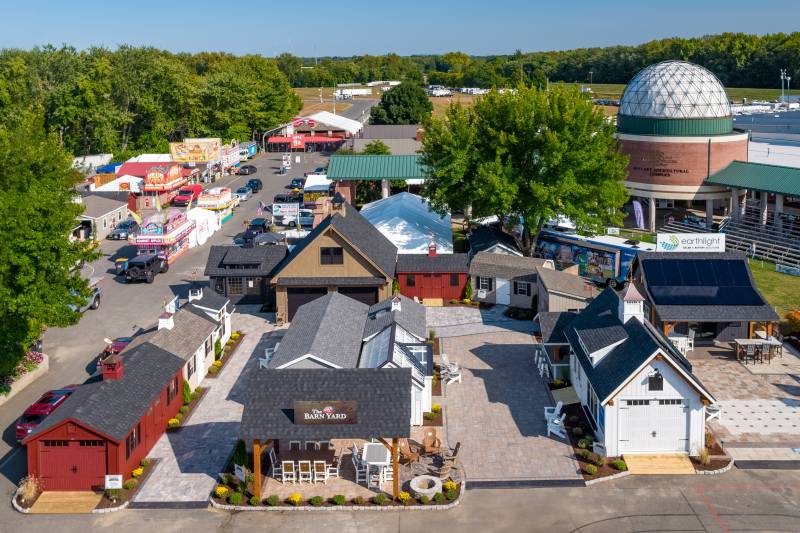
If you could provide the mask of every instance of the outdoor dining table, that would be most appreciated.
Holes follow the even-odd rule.
[[[365,443],[363,448],[362,459],[369,467],[378,467],[379,479],[383,478],[382,472],[383,468],[389,466],[391,463],[391,455],[388,449],[381,443]],[[370,476],[368,476],[369,481]]]
[[[324,461],[328,464],[333,463],[335,458],[335,450],[322,449],[320,450],[295,450],[281,451],[278,455],[278,461],[285,461],[298,462],[301,461]]]
[[[669,339],[678,350],[681,354],[686,355],[688,348],[688,336],[672,332],[667,335]]]
[[[741,360],[741,355],[747,346],[751,346],[763,348],[767,348],[766,354],[768,365],[771,361],[771,358],[774,350],[782,346],[782,342],[771,336],[766,339],[735,339],[737,359]]]

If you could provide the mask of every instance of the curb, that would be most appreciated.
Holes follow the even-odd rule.
[[[727,472],[733,468],[735,461],[731,458],[730,462],[725,466],[719,469],[715,470],[699,470],[695,469],[696,475],[716,475],[723,474]]]
[[[93,509],[90,514],[105,514],[117,512],[126,509],[130,505],[130,500],[116,507],[109,508],[103,509]]]
[[[625,471],[621,472],[608,476],[592,480],[584,481],[585,485],[588,486],[611,481],[626,477],[630,475],[630,471]]]
[[[7,395],[0,395],[0,406],[6,403],[32,383],[49,371],[49,356],[43,353],[43,361],[33,370],[23,375],[15,382],[11,384],[11,389]]]

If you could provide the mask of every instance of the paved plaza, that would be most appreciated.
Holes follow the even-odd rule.
[[[445,404],[448,444],[453,447],[457,441],[462,443],[460,455],[469,482],[493,481],[513,483],[523,481],[580,480],[581,476],[568,444],[554,436],[547,436],[543,407],[551,404],[546,388],[536,372],[533,363],[533,341],[529,334],[510,331],[499,333],[488,333],[443,339],[443,349],[452,362],[457,362],[463,369],[462,383],[453,383],[447,387]]]
[[[476,307],[457,306],[445,307],[426,307],[426,317],[428,329],[434,329],[437,335],[442,338],[485,333],[499,333],[507,331],[533,332],[533,321],[517,320],[506,317],[502,313],[508,308],[500,305],[496,305],[489,309],[483,309]]]
[[[193,505],[204,506],[239,436],[239,430],[248,375],[258,364],[258,357],[263,356],[265,347],[274,346],[283,330],[274,332],[274,322],[267,321],[266,315],[236,312],[232,318],[232,327],[245,333],[244,340],[217,378],[205,378],[202,384],[208,391],[187,422],[179,431],[164,433],[148,456],[158,459],[158,464],[134,499],[132,506],[147,507]]]

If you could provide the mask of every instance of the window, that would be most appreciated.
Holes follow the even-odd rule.
[[[187,379],[191,379],[196,370],[196,356],[192,355],[188,362],[187,369]]]
[[[79,441],[79,446],[84,447],[100,447],[104,445],[104,441],[100,440],[83,440]]]
[[[211,352],[212,350],[212,339],[210,335],[206,340],[205,342],[204,349],[204,354],[206,358]]]
[[[243,281],[241,277],[232,277],[228,279],[229,294],[241,294],[243,287]]]
[[[450,274],[450,286],[452,287],[456,287],[460,285],[459,276],[458,274]]]
[[[599,418],[599,410],[600,408],[598,399],[595,393],[590,386],[588,393],[588,408],[591,415],[594,419],[596,423]]]
[[[646,406],[650,404],[650,400],[625,400],[626,405],[629,406]]]
[[[415,287],[415,276],[413,275],[407,275],[406,278],[406,283],[407,287]]]
[[[170,383],[168,390],[167,404],[171,404],[174,399],[177,395],[178,391],[178,379],[176,376]]]
[[[663,391],[663,377],[657,369],[654,374],[648,377],[648,391]]]
[[[49,447],[65,447],[69,446],[69,441],[67,440],[47,440],[43,441],[44,446]]]
[[[222,294],[224,294],[224,278],[217,277],[219,278],[213,278],[214,285],[214,289],[217,293]]]
[[[132,453],[136,448],[140,442],[141,438],[141,427],[138,423],[131,433],[127,436],[126,441],[126,459],[129,459]]]
[[[492,278],[484,277],[480,277],[479,275],[478,280],[478,289],[481,290],[486,290],[491,291],[492,289],[492,284],[493,280]]]
[[[663,400],[658,400],[658,404],[661,405],[682,405],[684,400],[680,399],[665,399]]]
[[[343,249],[340,247],[320,247],[321,261],[321,265],[339,265],[343,264]]]
[[[531,284],[526,282],[519,282],[515,281],[513,285],[514,295],[531,296]]]

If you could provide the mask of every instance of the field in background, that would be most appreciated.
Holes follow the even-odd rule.
[[[471,106],[479,96],[466,94],[455,93],[449,97],[429,97],[429,98],[433,105],[433,116],[436,118],[442,118],[449,107],[451,103],[459,103],[464,106]]]
[[[730,99],[737,102],[742,101],[742,98],[746,98],[750,101],[757,100],[764,100],[769,101],[776,100],[780,94],[780,89],[742,88],[727,88],[726,90]],[[586,87],[590,87],[593,93],[596,98],[602,98],[619,99],[625,87],[625,84],[580,84]]]
[[[322,94],[323,102],[320,102],[320,88],[294,88],[295,93],[299,95],[302,101],[303,105],[299,115],[303,116],[321,111],[326,111],[333,112],[334,108],[333,97],[333,88],[322,88]],[[335,104],[336,112],[339,113],[349,108],[352,105],[344,101],[337,101]]]
[[[782,321],[787,312],[800,306],[800,277],[776,272],[774,263],[750,259],[749,263],[757,287],[762,294],[775,309]]]

